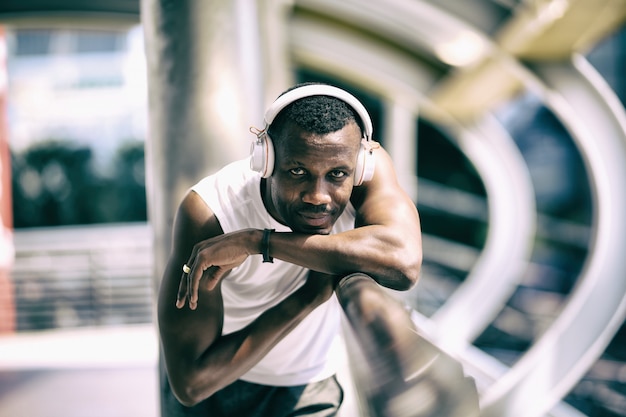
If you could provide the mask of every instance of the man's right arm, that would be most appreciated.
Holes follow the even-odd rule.
[[[219,223],[211,211],[195,192],[190,192],[181,204],[175,220],[172,252],[166,268],[159,292],[158,307],[159,330],[169,379],[174,393],[184,405],[196,404],[236,380],[256,364],[287,334],[296,326],[316,307],[331,296],[334,287],[332,276],[314,273],[316,279],[308,279],[305,285],[274,307],[266,311],[248,326],[236,332],[222,336],[223,306],[220,284],[213,291],[199,288],[199,297],[202,301],[195,310],[177,308],[176,301],[182,274],[182,265],[187,261],[195,243],[223,233]],[[323,275],[326,279],[318,279]]]

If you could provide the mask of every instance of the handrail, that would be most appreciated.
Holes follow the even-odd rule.
[[[351,329],[346,336],[346,343],[350,351],[350,365],[359,393],[363,396],[367,414],[371,417],[432,417],[436,416],[463,417],[478,416],[478,396],[474,380],[465,376],[460,363],[433,344],[417,331],[409,311],[395,298],[367,275],[360,273],[346,275],[339,283],[336,292]]]

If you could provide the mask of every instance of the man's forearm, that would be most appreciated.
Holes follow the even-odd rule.
[[[403,237],[398,233],[390,233],[387,227],[374,225],[361,227],[335,235],[310,235],[294,233],[273,233],[270,238],[269,247],[269,255],[282,260],[327,273],[339,275],[355,272],[362,272],[371,275],[380,284],[396,290],[407,290],[417,281],[421,263],[421,248],[418,240],[412,241],[412,237]]]
[[[199,402],[238,379],[260,361],[266,354],[310,313],[318,306],[329,298],[333,290],[329,278],[323,279],[308,279],[306,284],[277,305],[267,310],[248,326],[236,332],[218,338],[205,351],[185,372],[184,387],[175,390],[180,401],[187,405],[193,405]]]

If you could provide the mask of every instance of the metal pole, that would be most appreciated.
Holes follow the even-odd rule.
[[[344,277],[338,285],[337,294],[352,330],[347,339],[353,374],[359,386],[358,391],[364,395],[371,417],[433,417],[437,416],[460,417],[478,417],[478,395],[473,379],[464,376],[460,363],[424,338],[417,330],[407,309],[394,297],[381,287],[370,277],[364,274],[356,273]],[[356,355],[355,349],[359,350],[362,356]]]
[[[226,163],[245,156],[250,135],[248,130],[255,99],[250,102],[249,97],[259,95],[246,91],[254,87],[244,77],[242,58],[238,52],[243,41],[238,30],[237,1],[191,1],[141,0],[141,18],[145,35],[149,97],[149,136],[147,142],[149,217],[154,229],[157,259],[162,261],[157,265],[156,276],[160,277],[170,245],[169,235],[175,210],[185,192],[193,183]]]
[[[188,188],[201,178],[229,162],[246,156],[251,135],[249,126],[262,118],[262,100],[260,52],[257,44],[259,40],[255,0],[193,0],[188,1],[168,0],[141,0],[141,20],[144,28],[149,98],[149,132],[146,145],[147,185],[149,219],[153,232],[155,265],[154,269],[155,287],[159,285],[170,249],[173,219],[178,205]],[[161,411],[164,416],[175,413],[171,407],[177,407],[176,401],[169,401],[161,390]],[[161,388],[166,389],[164,370],[161,366]]]

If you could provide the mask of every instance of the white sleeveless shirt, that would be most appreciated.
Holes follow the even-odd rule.
[[[335,359],[340,356],[333,352],[340,329],[341,308],[334,294],[329,300],[314,310],[256,365],[240,378],[250,382],[268,385],[285,386],[301,385],[322,380],[334,374],[337,366]],[[249,256],[239,267],[232,270],[223,280],[221,285],[224,307],[224,319],[222,335],[232,333],[248,325],[264,311],[277,304],[305,283],[308,269],[276,259],[271,263],[263,263],[261,255]],[[225,234],[246,228],[275,229],[279,232],[287,232],[292,230],[273,219],[264,206],[260,191],[260,174],[249,169],[249,160],[245,159],[229,164],[215,174],[204,178],[192,188],[206,203],[216,216]],[[349,204],[333,227],[332,233],[354,229],[355,213],[353,205]]]

